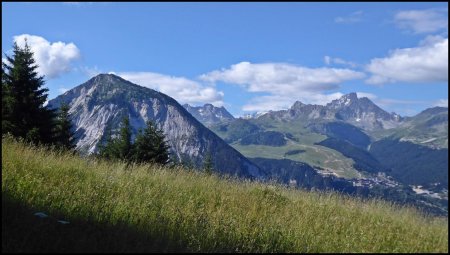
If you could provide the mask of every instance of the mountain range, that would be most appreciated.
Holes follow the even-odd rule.
[[[276,120],[293,120],[297,119],[310,120],[340,120],[370,131],[384,129],[389,129],[400,126],[402,119],[398,114],[392,113],[388,113],[376,105],[366,97],[358,98],[356,93],[349,93],[325,105],[318,105],[304,104],[299,101],[295,102],[289,110],[273,111],[261,116],[264,118],[270,118]]]
[[[448,205],[448,108],[438,107],[427,109],[413,117],[403,117],[395,113],[388,113],[365,97],[359,98],[356,93],[349,93],[325,105],[305,104],[297,100],[289,109],[257,114],[247,117],[235,118],[223,107],[216,107],[211,104],[201,106],[181,105],[174,99],[162,93],[132,83],[112,74],[101,74],[49,101],[50,108],[57,108],[64,102],[69,104],[78,150],[88,154],[96,152],[100,143],[104,141],[109,130],[117,132],[123,116],[129,116],[132,129],[132,140],[136,136],[138,129],[144,127],[147,120],[153,120],[163,131],[170,147],[172,158],[177,161],[188,162],[200,169],[207,154],[212,156],[214,169],[222,174],[262,180],[276,180],[289,185],[306,188],[331,188],[348,193],[375,194],[399,197],[409,193],[408,199],[420,204],[428,204],[436,210],[445,211]],[[435,198],[419,196],[412,189],[418,186],[435,192]],[[373,187],[382,187],[381,191]]]
[[[288,110],[272,111],[255,118],[241,118],[211,126],[212,130],[239,151],[249,158],[284,159],[306,163],[313,167],[346,179],[359,178],[371,178],[380,173],[386,174],[401,183],[412,186],[420,185],[432,188],[438,184],[443,188],[448,189],[448,127],[448,108],[440,107],[429,108],[413,117],[403,117],[395,113],[388,113],[379,107],[366,97],[358,98],[356,93],[350,93],[325,105],[304,104],[298,100]]]
[[[108,130],[117,131],[124,116],[129,116],[133,140],[139,129],[144,127],[147,120],[152,120],[162,129],[165,135],[173,157],[180,161],[192,163],[194,166],[201,167],[206,154],[211,154],[214,166],[219,172],[244,177],[261,179],[265,176],[264,172],[257,166],[243,156],[236,150],[231,147],[197,120],[182,106],[174,99],[164,94],[148,88],[137,85],[125,80],[118,76],[111,74],[101,74],[49,101],[48,106],[52,108],[57,108],[64,102],[70,106],[70,112],[75,131],[77,149],[86,153],[96,153],[100,141],[104,141]]]

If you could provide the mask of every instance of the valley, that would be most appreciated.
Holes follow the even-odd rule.
[[[209,128],[249,159],[261,158],[305,163],[312,167],[322,178],[332,177],[343,182],[348,186],[347,191],[356,188],[365,188],[369,194],[373,191],[378,194],[378,188],[394,192],[405,192],[414,200],[432,199],[443,213],[447,213],[448,195],[447,172],[448,166],[447,149],[445,143],[447,135],[446,108],[429,109],[415,117],[403,118],[395,114],[388,114],[365,98],[361,99],[351,94],[333,102],[327,107],[306,105],[298,102],[287,110],[271,112],[257,116],[217,122]],[[428,192],[417,192],[411,188],[418,184],[434,189],[436,193]],[[291,175],[285,172],[284,183],[291,184],[293,180],[300,187],[305,187],[298,180],[287,178]],[[389,119],[388,128],[382,128],[379,118]],[[341,113],[338,118],[334,116],[340,112],[345,112],[350,120],[344,121]],[[359,123],[366,116],[363,126],[354,126],[354,120]],[[382,116],[377,119],[371,109],[376,109],[376,113]],[[331,184],[331,188],[339,186],[342,182]],[[424,123],[432,124],[424,129]],[[259,167],[265,168],[262,164],[259,159]],[[384,194],[385,198],[389,199],[390,195]],[[407,138],[414,135],[414,139]]]

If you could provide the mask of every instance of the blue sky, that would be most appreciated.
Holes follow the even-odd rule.
[[[98,73],[114,73],[135,83],[155,89],[173,97],[181,103],[196,105],[207,103],[224,106],[235,116],[260,111],[286,109],[298,100],[305,103],[324,104],[349,92],[357,92],[359,96],[366,96],[389,112],[393,111],[402,115],[413,115],[428,107],[448,105],[448,3],[215,3],[2,3],[2,53],[10,54],[14,39],[21,45],[26,37],[35,54],[40,73],[45,75],[50,99],[84,82]]]

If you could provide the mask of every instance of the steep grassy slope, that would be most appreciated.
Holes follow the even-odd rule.
[[[152,165],[126,165],[82,158],[68,154],[28,146],[3,137],[2,145],[2,251],[183,251],[294,252],[448,252],[448,230],[447,219],[424,217],[411,208],[398,208],[381,201],[362,201],[332,193],[311,193],[272,185],[228,179],[179,168],[165,168]],[[39,210],[51,216],[42,220],[32,215]],[[67,224],[57,223],[58,218],[71,223]]]

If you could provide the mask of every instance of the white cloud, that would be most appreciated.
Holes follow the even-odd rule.
[[[448,29],[448,10],[443,8],[441,9],[413,10],[409,10],[401,11],[397,12],[394,17],[394,21],[399,28],[418,34],[421,33],[428,33],[439,32],[437,31]]]
[[[242,62],[233,65],[228,69],[217,70],[201,75],[200,79],[207,82],[214,82],[221,81],[227,83],[240,85],[250,92],[264,92],[270,94],[263,96],[254,98],[247,104],[243,108],[244,111],[259,111],[276,110],[290,107],[295,101],[299,100],[305,103],[309,103],[324,104],[343,95],[340,93],[336,93],[328,95],[324,93],[339,88],[340,83],[350,80],[359,79],[366,77],[363,73],[354,71],[349,69],[323,68],[310,68],[281,63],[270,63],[254,64],[247,62]]]
[[[222,106],[224,93],[221,91],[217,91],[215,87],[210,86],[210,87],[202,85],[198,82],[182,77],[178,77],[149,72],[117,72],[117,75],[136,84],[157,90],[172,97],[182,103],[197,104],[210,103],[216,106]]]
[[[444,38],[439,36],[428,36],[418,47],[412,48],[397,49],[390,52],[389,56],[382,58],[378,58],[372,59],[365,69],[373,75],[365,82],[372,84],[376,84],[391,83],[399,81],[408,82],[448,82],[448,38]]]
[[[62,94],[68,91],[70,89],[64,88],[59,88],[58,91],[61,95]]]
[[[356,11],[346,16],[342,17],[343,16],[337,17],[334,19],[335,23],[339,23],[346,24],[356,23],[362,21],[363,11],[359,10],[361,11]]]
[[[205,81],[210,82],[222,81],[227,83],[238,84],[244,87],[251,92],[267,92],[275,94],[282,94],[291,95],[300,91],[311,92],[319,92],[338,88],[340,83],[349,80],[364,78],[364,73],[354,71],[349,69],[323,68],[310,68],[281,63],[272,63],[254,64],[247,62],[242,62],[233,65],[228,69],[217,70],[201,75],[199,78]]]
[[[333,58],[329,56],[325,56],[324,59],[325,64],[327,65],[336,64],[349,66],[353,68],[357,67],[358,65],[356,63],[339,58]]]
[[[25,39],[33,52],[35,61],[38,66],[37,70],[39,74],[44,75],[48,78],[54,78],[71,70],[71,63],[80,58],[80,52],[76,45],[72,43],[67,44],[60,41],[51,43],[42,37],[28,34],[21,34],[23,35],[14,36],[14,40],[20,48],[25,46]]]
[[[356,92],[358,98],[366,97],[371,100],[377,99],[378,98],[375,94],[364,92]]]
[[[448,107],[448,99],[440,99],[436,101],[435,101],[433,105],[433,106]]]

